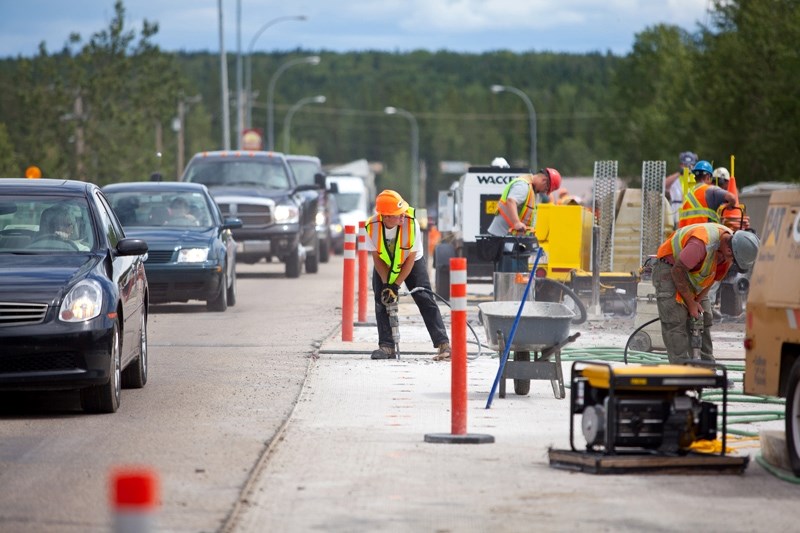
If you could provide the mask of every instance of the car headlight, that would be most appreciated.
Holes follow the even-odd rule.
[[[296,206],[292,205],[278,205],[275,209],[275,222],[284,224],[288,223],[299,223],[299,210]]]
[[[316,216],[315,223],[317,226],[321,226],[325,225],[325,214],[321,212],[318,212]]]
[[[59,313],[59,319],[66,322],[76,322],[85,321],[97,317],[101,312],[103,300],[101,285],[97,281],[88,279],[78,282],[68,293],[62,303]]]
[[[208,257],[209,249],[207,248],[184,248],[179,250],[177,261],[179,263],[192,263],[205,262]]]

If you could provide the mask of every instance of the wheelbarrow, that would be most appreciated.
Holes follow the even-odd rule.
[[[550,380],[555,398],[560,399],[566,398],[561,362],[561,348],[579,337],[579,332],[570,336],[569,327],[575,315],[571,309],[563,304],[550,302],[526,302],[510,347],[514,357],[506,362],[499,384],[499,397],[505,398],[506,379],[514,379],[514,392],[518,395],[526,395],[530,392],[531,380]],[[505,352],[508,335],[519,310],[519,302],[506,301],[479,303],[480,319],[484,326],[489,346],[502,354]]]

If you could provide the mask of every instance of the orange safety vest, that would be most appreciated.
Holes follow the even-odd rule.
[[[415,242],[416,237],[414,212],[414,208],[409,207],[405,213],[402,221],[397,227],[397,234],[392,255],[386,247],[385,230],[382,220],[382,215],[377,214],[369,218],[365,224],[366,232],[378,253],[381,260],[390,267],[389,277],[387,282],[391,284],[395,282],[407,257]]]
[[[518,215],[521,222],[529,227],[534,227],[536,220],[536,207],[535,196],[532,185],[522,178],[516,178],[508,183],[505,188],[498,203],[498,212],[508,224],[509,228],[513,228],[513,222],[510,216],[511,208],[507,201],[510,190],[514,183],[519,182],[524,182],[528,187],[528,192],[524,203],[519,210]]]
[[[697,238],[705,243],[706,255],[701,265],[688,273],[689,282],[697,295],[714,283],[718,267],[716,250],[718,250],[722,233],[732,234],[732,230],[720,224],[714,223],[703,223],[677,229],[670,238],[660,245],[657,252],[657,258],[672,257],[673,263],[677,261],[682,250],[690,238]],[[679,303],[683,303],[683,298],[676,292],[676,299]]]
[[[716,223],[720,222],[719,216],[714,210],[709,208],[706,199],[706,193],[710,185],[704,183],[697,186],[688,194],[684,203],[681,208],[679,216],[678,227],[680,228],[695,224],[699,224],[711,222]]]

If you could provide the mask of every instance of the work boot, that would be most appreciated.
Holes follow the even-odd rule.
[[[451,349],[450,344],[445,342],[441,344],[437,347],[438,352],[433,358],[434,361],[438,361],[449,360],[451,356]]]
[[[375,360],[384,359],[397,359],[393,348],[388,346],[379,346],[379,349],[373,351],[371,355],[371,359]]]

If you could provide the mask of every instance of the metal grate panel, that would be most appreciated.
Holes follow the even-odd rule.
[[[14,326],[36,324],[43,322],[48,308],[47,304],[29,303],[16,303],[18,302],[8,303],[0,302],[0,326]]]
[[[594,165],[593,184],[593,209],[599,229],[598,264],[601,272],[608,272],[613,271],[613,243],[618,170],[618,161],[596,161]]]
[[[664,236],[663,208],[664,204],[664,185],[666,174],[666,161],[644,161],[642,168],[642,204],[640,232],[641,236],[640,257],[640,266],[644,265],[649,255],[655,255],[659,245],[663,242]]]

